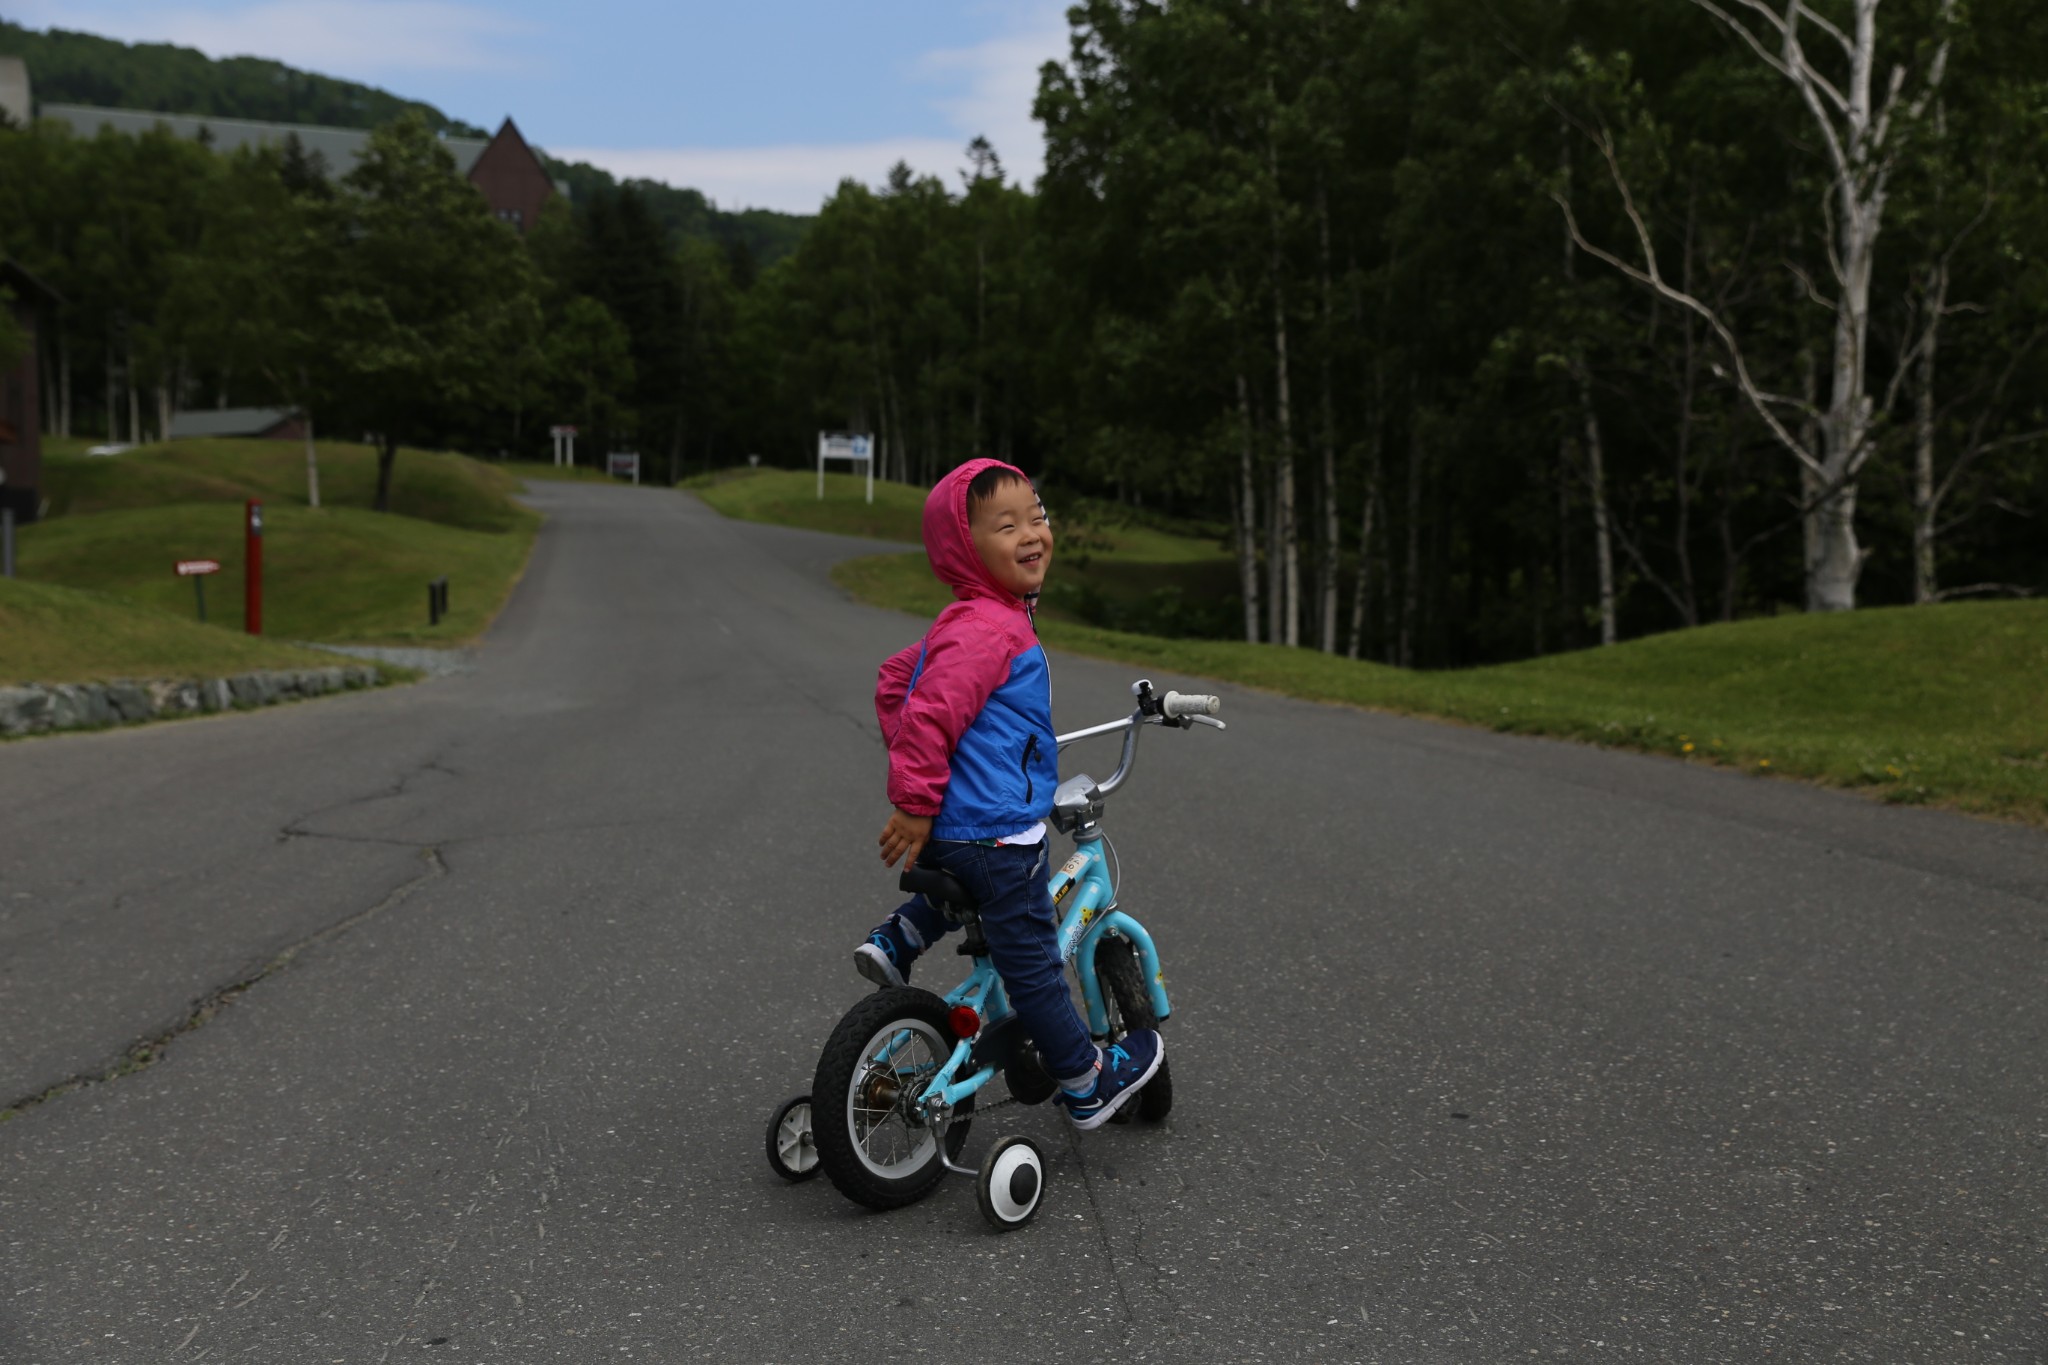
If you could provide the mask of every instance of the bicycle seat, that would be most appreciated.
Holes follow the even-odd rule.
[[[976,900],[953,875],[940,869],[919,866],[904,869],[899,880],[899,888],[906,893],[921,894],[947,917],[960,921],[975,917],[978,907]]]

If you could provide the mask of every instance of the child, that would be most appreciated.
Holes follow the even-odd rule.
[[[923,537],[932,569],[958,599],[942,611],[922,641],[890,658],[880,669],[876,711],[889,752],[888,795],[895,809],[879,839],[884,864],[925,865],[951,872],[976,899],[989,953],[1023,1025],[1059,1088],[1054,1098],[1079,1130],[1099,1128],[1159,1069],[1164,1046],[1156,1030],[1136,1030],[1105,1054],[1091,1042],[1068,994],[1050,890],[1046,820],[1057,784],[1057,744],[1051,721],[1048,665],[1031,616],[1051,558],[1054,540],[1043,506],[1026,476],[1006,463],[977,458],[953,470],[929,493],[923,512]],[[900,907],[856,949],[856,968],[878,985],[903,986],[915,959],[954,927],[920,895]]]

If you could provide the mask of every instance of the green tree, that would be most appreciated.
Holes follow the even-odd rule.
[[[420,117],[410,115],[378,131],[325,216],[336,265],[323,303],[323,330],[332,358],[337,408],[377,435],[379,459],[375,508],[388,511],[393,467],[400,443],[429,436],[446,427],[452,407],[497,405],[507,398],[513,358],[538,318],[533,263],[513,231],[493,219],[477,189],[455,174],[452,158]]]

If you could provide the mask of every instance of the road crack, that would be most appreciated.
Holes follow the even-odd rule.
[[[303,951],[334,939],[400,905],[423,885],[446,875],[448,870],[438,847],[427,847],[421,855],[428,866],[371,906],[346,916],[308,934],[278,951],[258,969],[199,998],[186,1018],[150,1037],[138,1040],[110,1064],[98,1070],[76,1074],[0,1107],[0,1125],[70,1093],[140,1072],[159,1061],[173,1042],[203,1027],[252,988],[288,968]]]

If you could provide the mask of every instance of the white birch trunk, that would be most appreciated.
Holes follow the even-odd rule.
[[[1249,387],[1241,370],[1236,377],[1240,416],[1240,448],[1238,504],[1238,559],[1245,625],[1245,638],[1248,643],[1258,643],[1260,639],[1260,602],[1257,535],[1257,495]]]
[[[304,415],[305,429],[305,451],[307,474],[308,506],[314,510],[321,507],[318,468],[313,416],[309,408]]]
[[[1584,436],[1585,472],[1594,520],[1596,566],[1602,646],[1616,644],[1617,632],[1611,529],[1604,474],[1604,446],[1597,414],[1593,404],[1590,379],[1583,362],[1574,362]]]

